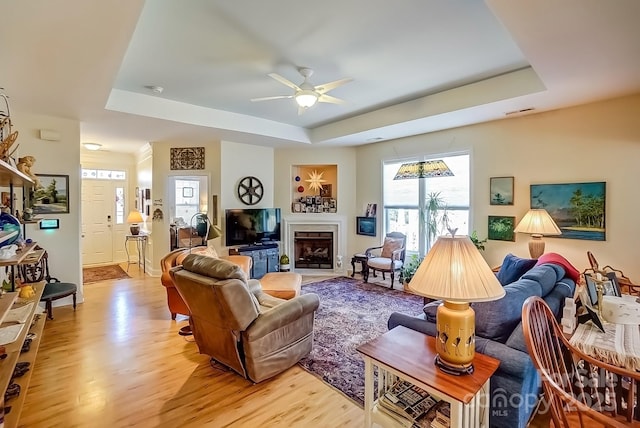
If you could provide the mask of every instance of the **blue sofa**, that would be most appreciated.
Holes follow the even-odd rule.
[[[521,309],[524,302],[529,296],[541,296],[560,319],[565,298],[574,295],[575,281],[567,277],[562,266],[550,263],[544,263],[533,267],[514,282],[504,286],[506,295],[498,301],[472,303],[476,316],[476,351],[500,360],[500,366],[491,379],[490,426],[500,428],[524,428],[538,400],[540,389],[540,381],[539,376],[529,356],[523,334],[521,320]],[[393,313],[388,320],[388,329],[401,325],[436,337],[435,315],[439,301],[426,304],[423,314],[415,315]]]

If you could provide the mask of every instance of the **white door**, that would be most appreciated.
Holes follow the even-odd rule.
[[[115,210],[115,186],[113,181],[91,180],[82,180],[82,247],[83,265],[106,264],[114,261],[113,247]]]

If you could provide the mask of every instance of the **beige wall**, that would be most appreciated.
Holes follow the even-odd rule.
[[[588,267],[587,250],[592,251],[602,266],[609,264],[621,269],[636,282],[640,280],[640,265],[637,261],[640,232],[636,214],[640,208],[638,194],[640,150],[640,95],[521,117],[470,126],[359,147],[357,151],[357,188],[356,207],[371,202],[381,203],[382,189],[380,180],[383,160],[400,159],[414,155],[452,153],[469,150],[471,158],[472,217],[470,230],[476,229],[482,238],[487,236],[487,215],[515,216],[518,222],[529,208],[529,185],[534,184],[606,181],[606,241],[593,241],[552,238],[545,238],[547,252],[556,252],[565,256],[581,271]],[[517,234],[516,242],[488,241],[484,255],[490,265],[498,265],[506,253],[511,252],[522,257],[528,257],[528,235]],[[496,176],[515,176],[514,206],[489,206],[489,178]],[[359,237],[355,240],[361,248],[365,240]]]
[[[65,214],[47,215],[46,218],[59,218],[61,227],[57,230],[39,231],[37,224],[26,225],[26,237],[33,239],[42,247],[48,251],[51,275],[57,277],[62,281],[78,284],[78,301],[83,302],[83,292],[81,268],[81,253],[80,248],[81,218],[80,169],[80,125],[78,121],[34,114],[12,111],[13,129],[19,132],[17,142],[19,146],[15,155],[16,159],[30,154],[37,159],[31,171],[37,174],[54,174],[69,175],[69,198],[70,212]],[[47,141],[39,139],[39,129],[53,130],[60,134],[60,141]],[[71,297],[56,301],[56,305],[71,304]]]

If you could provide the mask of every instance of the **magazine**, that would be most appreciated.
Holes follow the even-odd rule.
[[[425,391],[418,387],[402,379],[397,379],[393,385],[382,394],[378,401],[380,409],[396,419],[398,415],[407,422],[406,426],[421,426],[414,423],[418,421],[430,411],[438,401],[431,396]],[[423,426],[429,427],[428,424]]]

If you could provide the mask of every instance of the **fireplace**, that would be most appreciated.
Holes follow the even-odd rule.
[[[340,215],[323,213],[306,213],[283,216],[283,252],[290,256],[292,270],[306,275],[328,275],[343,274],[345,270],[343,259],[346,249],[346,218]]]
[[[316,232],[296,231],[294,234],[294,269],[333,269],[333,232]]]

